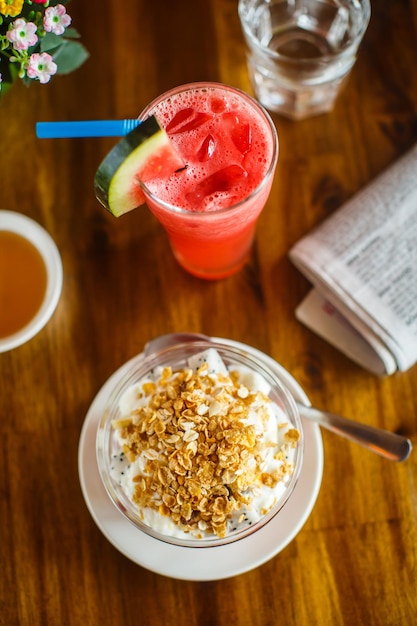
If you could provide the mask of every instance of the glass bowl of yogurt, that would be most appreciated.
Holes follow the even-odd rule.
[[[219,546],[241,539],[258,531],[281,511],[291,496],[300,474],[303,460],[303,434],[301,421],[295,401],[276,371],[263,362],[250,347],[228,345],[227,340],[197,338],[144,353],[133,359],[109,395],[97,432],[96,449],[99,472],[108,495],[118,510],[140,530],[157,539],[180,546],[193,547]]]

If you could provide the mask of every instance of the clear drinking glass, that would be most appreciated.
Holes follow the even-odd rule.
[[[268,109],[291,119],[300,119],[330,111],[343,84],[355,62],[358,48],[370,20],[370,0],[239,0],[239,14],[248,50],[247,56],[249,73],[257,98]]]
[[[155,187],[151,182],[142,186],[148,207],[166,230],[175,258],[184,269],[198,277],[208,279],[224,278],[238,271],[248,259],[253,242],[256,222],[269,196],[278,156],[278,140],[275,127],[269,115],[256,100],[236,88],[216,83],[193,83],[172,89],[149,104],[138,118],[143,119],[154,113],[183,157],[186,167],[172,176],[168,181],[167,192],[164,186]]]

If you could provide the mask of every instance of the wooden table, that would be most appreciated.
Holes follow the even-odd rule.
[[[80,488],[77,461],[80,432],[91,402],[108,377],[156,335],[178,331],[199,332],[246,342],[276,358],[299,381],[314,404],[371,424],[405,434],[417,445],[417,367],[381,380],[360,368],[297,322],[293,312],[310,286],[288,259],[289,247],[415,143],[417,139],[417,0],[374,1],[371,22],[347,87],[332,113],[297,123],[274,116],[280,139],[280,157],[271,197],[261,217],[251,261],[238,275],[220,282],[203,282],[183,272],[171,256],[164,232],[145,207],[115,221],[95,200],[92,177],[114,139],[37,140],[34,131],[37,120],[124,118],[136,115],[153,97],[178,84],[199,80],[222,81],[251,92],[235,0],[179,0],[167,2],[90,0],[87,11],[80,1],[67,7],[92,57],[79,71],[54,78],[49,85],[15,86],[0,103],[1,171],[0,208],[21,212],[40,222],[55,239],[62,256],[65,277],[62,296],[53,318],[31,342],[0,356],[1,471],[0,625],[160,625],[356,625],[406,626],[417,623],[417,464],[415,451],[404,464],[395,464],[324,431],[324,473],[317,503],[299,534],[282,552],[255,570],[219,581],[183,581],[153,573],[129,560],[107,541],[89,514]]]

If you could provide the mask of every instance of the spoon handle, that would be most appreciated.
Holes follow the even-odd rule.
[[[341,416],[297,403],[299,411],[302,416],[319,424],[325,428],[337,434],[357,443],[390,460],[397,461],[403,461],[407,459],[412,449],[411,441],[405,437],[392,432],[360,423]]]

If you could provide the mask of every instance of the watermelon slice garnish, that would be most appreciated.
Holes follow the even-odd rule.
[[[167,178],[180,169],[184,168],[184,162],[155,116],[150,116],[127,135],[121,139],[107,155],[100,165],[96,173],[94,181],[95,194],[100,203],[116,217],[135,209],[146,202],[141,185],[156,178]]]

